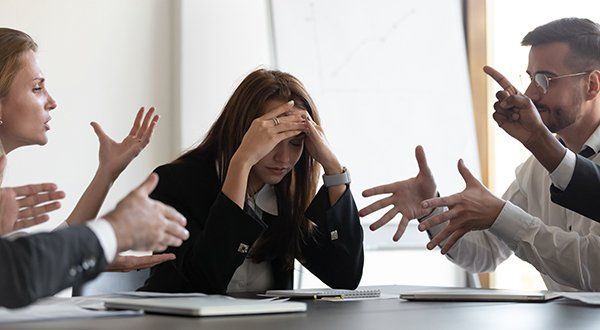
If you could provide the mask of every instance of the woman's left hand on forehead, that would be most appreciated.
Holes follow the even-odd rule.
[[[99,160],[100,158],[99,170],[109,175],[111,180],[115,180],[120,174],[129,164],[148,144],[154,131],[156,125],[159,119],[159,115],[154,115],[155,110],[153,106],[146,112],[143,106],[138,111],[129,134],[119,143],[115,141],[105,133],[100,125],[94,121],[91,124],[99,140],[100,145],[99,150]]]
[[[326,172],[338,172],[342,169],[337,158],[331,149],[323,131],[322,127],[312,120],[309,113],[305,110],[299,110],[306,119],[306,132],[305,145],[310,155],[318,162],[322,165]]]

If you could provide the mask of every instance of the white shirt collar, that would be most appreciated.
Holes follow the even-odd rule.
[[[588,146],[594,150],[597,154],[600,150],[600,124],[584,144],[584,146],[582,150],[587,146]]]
[[[275,189],[273,185],[265,184],[261,190],[256,193],[254,197],[256,206],[263,211],[276,216],[278,215],[277,198],[276,199]]]

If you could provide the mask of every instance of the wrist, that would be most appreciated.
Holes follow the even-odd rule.
[[[99,165],[95,174],[94,180],[95,179],[107,184],[112,185],[116,180],[120,174],[121,173],[115,173],[106,166],[102,165]]]
[[[240,154],[236,153],[235,153],[231,159],[229,163],[227,174],[229,174],[232,170],[237,172],[241,174],[246,173],[248,173],[245,175],[248,175],[254,163],[251,161],[246,157]]]
[[[133,235],[127,229],[125,225],[121,220],[121,222],[116,219],[112,211],[111,213],[107,214],[104,218],[112,227],[114,231],[117,242],[117,252],[127,251],[131,249],[133,245]]]
[[[342,173],[344,169],[342,165],[336,160],[322,164],[323,169],[325,175],[334,175]]]
[[[532,136],[524,145],[549,172],[553,172],[560,163],[566,152],[566,148],[562,145],[552,133],[544,127],[544,129],[537,130]]]
[[[492,211],[489,217],[490,220],[488,228],[492,226],[494,224],[502,210],[503,209],[506,202],[503,200],[494,196],[493,197],[493,202],[489,205],[492,205]]]

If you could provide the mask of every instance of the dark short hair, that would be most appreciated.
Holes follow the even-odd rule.
[[[571,52],[567,59],[567,65],[574,70],[583,71],[600,69],[600,25],[588,19],[576,18],[562,18],[537,27],[526,35],[520,43],[524,46],[535,46],[557,42],[562,42],[568,44]]]

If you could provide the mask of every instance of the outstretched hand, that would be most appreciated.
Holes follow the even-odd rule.
[[[40,184],[33,184],[10,188],[4,188],[0,189],[0,236],[11,232],[40,224],[49,220],[48,213],[62,207],[58,200],[66,197],[63,191],[57,191],[56,185],[52,183],[44,183]],[[0,156],[0,173],[3,173],[7,162],[6,155]]]
[[[144,107],[141,107],[136,116],[132,127],[128,135],[120,142],[115,141],[105,133],[100,125],[94,121],[91,124],[99,140],[100,145],[99,150],[99,160],[100,162],[99,169],[107,172],[113,182],[129,164],[148,144],[151,138],[160,116],[154,114],[155,109],[152,106],[144,116]]]
[[[384,194],[391,194],[390,196],[384,197],[359,211],[359,215],[363,217],[393,204],[393,207],[378,220],[370,225],[370,229],[374,231],[385,225],[395,217],[399,212],[403,215],[393,238],[394,241],[399,240],[411,219],[419,218],[431,213],[432,208],[425,209],[421,207],[421,201],[436,196],[436,184],[431,171],[428,166],[424,150],[421,146],[417,146],[415,150],[415,155],[419,168],[417,176],[406,180],[371,188],[363,191],[363,196],[367,197]]]
[[[427,248],[431,250],[446,240],[441,251],[442,254],[446,254],[455,243],[464,235],[468,232],[474,230],[483,230],[492,226],[504,206],[504,201],[496,197],[474,177],[461,159],[458,163],[458,169],[466,184],[466,188],[461,192],[450,196],[434,198],[426,200],[421,203],[422,208],[426,210],[438,207],[448,207],[449,210],[425,220],[419,224],[418,229],[424,231],[447,221],[448,223],[445,228],[440,232],[427,244]]]
[[[144,269],[149,268],[167,261],[173,260],[176,258],[175,254],[169,253],[165,253],[161,254],[157,254],[145,256],[117,255],[111,264],[110,263],[104,271],[113,272],[127,272],[135,270],[140,270]]]

